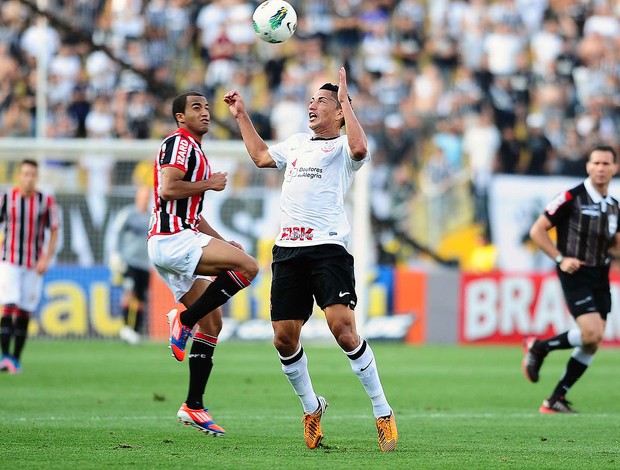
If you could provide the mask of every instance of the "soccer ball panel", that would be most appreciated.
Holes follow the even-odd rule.
[[[280,43],[285,41],[293,35],[297,26],[297,15],[295,10],[288,2],[281,0],[267,0],[259,5],[256,9],[253,15],[253,26],[258,37],[264,41],[271,43]]]

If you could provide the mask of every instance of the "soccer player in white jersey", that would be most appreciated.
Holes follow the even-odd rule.
[[[208,132],[210,120],[209,106],[205,96],[197,92],[186,92],[175,97],[172,104],[172,114],[179,128],[163,140],[155,162],[154,207],[148,235],[148,253],[153,264],[172,292],[176,301],[184,304],[188,308],[181,313],[174,309],[167,314],[170,325],[170,346],[173,356],[179,361],[183,361],[186,354],[186,344],[193,328],[197,326],[189,356],[189,389],[187,398],[176,414],[179,420],[208,434],[223,435],[225,430],[215,423],[207,409],[203,407],[203,395],[213,364],[212,358],[222,326],[222,313],[219,307],[237,292],[248,285],[258,272],[258,265],[255,259],[245,253],[237,242],[224,240],[215,229],[211,227],[202,215],[203,200],[207,191],[222,191],[227,184],[226,173],[213,172],[201,145],[203,135]],[[207,276],[218,276],[213,281]]]
[[[20,358],[27,337],[29,321],[40,301],[42,290],[42,276],[48,269],[54,254],[58,236],[59,222],[57,206],[53,197],[36,189],[38,178],[38,165],[36,161],[27,159],[20,162],[17,185],[0,196],[0,225],[2,232],[0,247],[0,303],[2,307],[0,322],[0,343],[2,354],[0,370],[14,374],[22,372]],[[13,341],[13,351],[9,350]]]
[[[244,102],[238,91],[228,91],[224,99],[237,123],[251,159],[259,168],[276,168],[285,172],[281,200],[281,229],[273,249],[271,300],[271,316],[274,333],[274,345],[278,352],[283,371],[302,403],[305,443],[310,450],[319,446],[323,437],[321,418],[328,404],[324,397],[315,394],[308,369],[308,361],[300,340],[301,329],[312,313],[314,300],[324,312],[329,328],[371,400],[377,429],[380,449],[387,452],[395,449],[398,437],[394,414],[385,396],[372,349],[356,330],[354,310],[356,300],[353,257],[345,250],[351,229],[344,210],[345,195],[352,182],[355,172],[370,160],[366,136],[353,111],[348,94],[345,68],[339,70],[339,85],[325,84],[312,96],[308,109],[309,126],[313,133],[295,135],[269,148],[258,134],[247,112]],[[346,134],[341,135],[341,129],[346,123]]]

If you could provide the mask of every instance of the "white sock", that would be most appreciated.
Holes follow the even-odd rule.
[[[319,404],[317,397],[314,391],[307,366],[308,362],[304,351],[300,343],[299,349],[291,357],[283,357],[279,355],[280,360],[282,364],[282,370],[289,382],[300,399],[303,407],[304,413],[312,413],[318,408]]]
[[[573,328],[568,331],[567,336],[568,341],[571,346],[581,346],[582,344],[582,337],[581,330],[578,328]]]
[[[376,418],[390,415],[392,411],[387,401],[380,381],[373,351],[365,340],[361,339],[361,344],[355,350],[348,352],[344,351],[350,362],[353,372],[357,375],[365,390],[371,400],[373,408],[373,413]]]
[[[589,366],[592,362],[594,358],[594,355],[586,352],[580,347],[579,346],[575,348],[574,349],[571,355],[574,359],[583,364],[587,366]]]

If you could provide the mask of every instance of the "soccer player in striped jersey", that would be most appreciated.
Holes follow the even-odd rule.
[[[314,300],[325,313],[327,324],[371,400],[381,451],[395,450],[398,437],[394,414],[385,396],[371,346],[356,332],[354,309],[356,300],[353,259],[346,249],[350,231],[344,207],[345,196],[355,174],[370,158],[365,134],[353,111],[347,91],[346,73],[344,67],[339,70],[339,85],[323,84],[311,98],[308,109],[309,127],[314,132],[294,135],[282,142],[269,147],[258,134],[248,115],[243,99],[237,91],[229,91],[224,98],[238,124],[249,155],[257,167],[284,170],[281,200],[281,229],[273,250],[271,298],[271,316],[274,333],[274,345],[278,352],[283,372],[302,402],[305,444],[310,449],[318,448],[323,437],[321,418],[328,404],[324,397],[315,395],[308,369],[308,361],[300,340],[301,330],[312,313]],[[341,129],[346,123],[346,134],[341,134]]]
[[[575,413],[565,395],[587,370],[603,340],[607,317],[611,309],[610,270],[610,248],[617,251],[620,244],[620,226],[618,222],[620,211],[618,201],[609,195],[609,184],[618,171],[618,158],[614,149],[606,145],[598,145],[590,151],[586,165],[588,178],[577,186],[561,193],[552,200],[530,229],[531,240],[556,263],[556,270],[569,311],[576,322],[571,329],[551,338],[539,339],[532,337],[526,338],[522,368],[527,379],[534,383],[538,382],[540,369],[547,354],[555,350],[573,349],[564,372],[551,394],[540,406],[539,412],[544,414]],[[556,226],[557,243],[553,243],[548,232]]]
[[[205,96],[197,92],[186,92],[175,97],[172,103],[172,114],[179,128],[163,140],[154,165],[154,208],[148,233],[148,250],[151,261],[172,292],[176,301],[184,304],[187,309],[181,312],[174,309],[167,314],[170,327],[170,346],[173,356],[179,361],[183,361],[186,354],[186,343],[197,324],[189,357],[190,376],[188,397],[177,413],[179,420],[209,434],[222,435],[225,431],[215,423],[203,404],[203,395],[213,365],[212,357],[222,325],[222,312],[220,306],[241,289],[246,288],[258,273],[258,265],[255,259],[244,252],[240,244],[226,240],[202,217],[203,200],[207,191],[223,191],[227,182],[227,173],[213,172],[201,145],[202,137],[208,132],[210,121],[209,105]],[[214,281],[209,276],[217,276]]]
[[[57,208],[54,198],[50,195],[37,190],[38,172],[38,165],[36,161],[27,159],[20,162],[17,185],[0,196],[0,224],[3,234],[1,247],[0,276],[0,303],[2,307],[2,315],[0,319],[0,343],[2,354],[0,369],[14,374],[21,372],[21,355],[27,338],[28,326],[32,314],[38,306],[42,291],[42,276],[48,269],[54,254],[58,235],[59,221]],[[13,342],[13,349],[11,355],[11,342]]]

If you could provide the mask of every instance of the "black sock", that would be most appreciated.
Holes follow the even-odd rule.
[[[250,285],[250,282],[242,275],[235,271],[228,271],[220,275],[212,282],[201,296],[186,310],[180,314],[180,320],[182,324],[189,328],[193,328],[198,321],[212,311],[225,303],[240,290]]]
[[[7,356],[9,355],[9,351],[11,339],[13,332],[13,321],[12,316],[8,315],[3,315],[0,319],[0,344],[1,350],[3,355]]]
[[[570,349],[575,347],[569,343],[568,336],[568,331],[567,331],[554,337],[544,340],[540,340],[535,343],[534,349],[540,351],[545,354],[553,350],[566,349]]]
[[[189,355],[189,368],[190,372],[189,389],[186,401],[187,406],[191,409],[204,409],[203,396],[213,365],[213,357],[214,349],[217,343],[217,337],[212,336],[200,333],[196,333],[193,339],[192,346]]]
[[[572,357],[571,357],[568,362],[563,376],[558,383],[552,395],[552,397],[556,398],[564,396],[576,381],[581,377],[588,367],[588,365],[584,364]]]
[[[14,335],[15,339],[14,344],[14,351],[13,355],[15,359],[20,360],[21,353],[27,338],[28,328],[30,317],[29,313],[20,310],[20,314],[15,318],[14,331]]]

